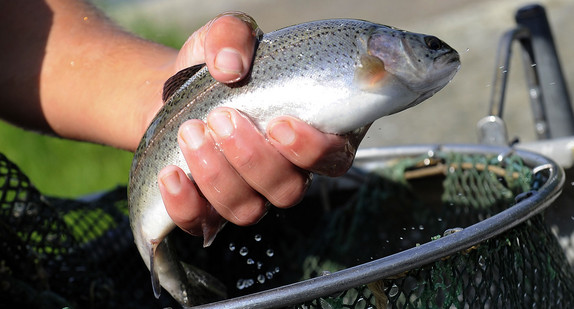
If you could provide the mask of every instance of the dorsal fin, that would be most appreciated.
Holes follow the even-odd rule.
[[[178,72],[174,75],[169,78],[164,84],[162,96],[162,99],[164,103],[189,79],[205,66],[205,64],[200,64],[198,65],[192,66],[184,69]]]

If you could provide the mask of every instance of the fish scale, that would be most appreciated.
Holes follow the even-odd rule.
[[[177,165],[189,175],[189,170],[177,142],[178,127],[188,119],[206,120],[207,114],[215,108],[223,106],[234,108],[247,115],[263,133],[269,120],[284,115],[291,115],[304,121],[325,133],[342,134],[354,134],[378,118],[412,107],[429,97],[442,88],[452,79],[460,64],[457,52],[434,36],[413,33],[361,20],[338,19],[318,21],[292,26],[263,35],[259,38],[250,74],[242,81],[232,84],[224,84],[213,80],[206,66],[187,69],[177,74],[166,83],[167,100],[148,128],[134,156],[130,174],[129,193],[130,221],[136,244],[146,264],[151,271],[154,291],[158,297],[162,287],[184,306],[213,301],[225,297],[225,289],[217,280],[201,270],[182,264],[168,248],[164,239],[175,226],[166,211],[158,188],[157,175],[162,168],[168,165]],[[216,235],[204,235],[207,244]]]

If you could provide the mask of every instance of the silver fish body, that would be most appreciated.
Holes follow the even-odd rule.
[[[162,168],[173,163],[190,173],[177,142],[177,132],[180,125],[188,119],[206,119],[207,114],[216,107],[225,106],[235,108],[247,115],[264,133],[268,121],[280,115],[290,115],[305,121],[325,133],[345,134],[366,126],[378,118],[398,112],[421,102],[445,86],[453,77],[460,65],[458,53],[434,36],[412,33],[365,21],[341,19],[318,21],[296,25],[266,34],[260,38],[250,74],[243,81],[230,85],[215,82],[205,66],[182,84],[169,98],[148,128],[135,154],[130,174],[129,193],[130,220],[137,247],[151,272],[155,293],[159,295],[159,283],[177,300],[186,306],[223,297],[210,277],[202,272],[182,266],[162,242],[175,226],[167,213],[158,188],[157,175]]]

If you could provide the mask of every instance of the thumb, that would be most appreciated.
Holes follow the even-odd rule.
[[[209,22],[191,35],[181,48],[176,61],[176,71],[198,64],[206,63],[211,74],[218,81],[227,83],[237,81],[244,77],[249,71],[253,57],[255,44],[261,33],[254,20],[249,16],[243,13],[233,12],[220,15]]]

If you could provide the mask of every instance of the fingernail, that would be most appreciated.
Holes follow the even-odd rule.
[[[232,134],[234,129],[234,125],[231,119],[231,115],[226,111],[221,111],[217,110],[212,112],[208,116],[208,125],[211,130],[215,132],[218,136],[223,138],[228,137]]]
[[[181,183],[180,178],[177,172],[174,171],[168,172],[164,175],[160,175],[160,180],[168,192],[173,195],[177,195],[181,190]]]
[[[204,129],[202,125],[194,124],[188,124],[182,126],[179,131],[180,137],[183,141],[190,149],[195,150],[199,149],[204,143],[205,135]]]
[[[279,121],[271,125],[268,133],[270,137],[279,143],[283,145],[290,145],[294,142],[295,138],[295,133],[289,122],[283,121]]]
[[[215,62],[215,67],[222,72],[232,74],[237,74],[239,78],[244,70],[242,58],[240,54],[237,50],[230,48],[224,48],[216,55]]]

